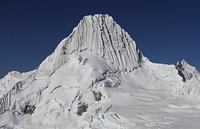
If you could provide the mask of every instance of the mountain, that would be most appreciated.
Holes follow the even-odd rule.
[[[142,53],[126,31],[121,28],[113,19],[110,15],[106,15],[97,14],[93,16],[85,16],[73,30],[69,36],[61,41],[53,53],[44,60],[35,70],[25,73],[21,73],[14,71],[10,73],[0,80],[0,128],[4,129],[11,128],[20,128],[57,129],[77,129],[81,128],[86,129],[90,128],[93,129],[101,128],[110,129],[130,129],[134,128],[138,129],[171,128],[199,128],[200,108],[199,89],[200,91],[200,73],[185,61],[178,62],[176,66],[174,65],[158,64],[150,62]]]

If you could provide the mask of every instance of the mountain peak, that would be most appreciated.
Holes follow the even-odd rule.
[[[61,41],[53,53],[45,59],[37,69],[26,73],[11,72],[4,78],[0,80],[0,127],[7,128],[41,128],[45,129],[54,128],[58,128],[62,129],[69,128],[115,128],[119,129],[132,128],[154,128],[158,127],[163,128],[170,127],[175,128],[190,127],[183,125],[183,121],[193,121],[197,123],[195,127],[193,126],[190,128],[195,128],[199,126],[196,112],[199,112],[197,105],[200,101],[196,99],[190,101],[186,98],[177,96],[177,95],[192,96],[198,98],[200,97],[199,91],[200,75],[198,71],[184,60],[177,63],[176,68],[172,65],[158,64],[152,63],[145,57],[141,53],[135,43],[127,33],[108,15],[97,14],[93,16],[85,16],[69,36]],[[179,75],[183,75],[184,83]],[[184,119],[178,116],[185,115]],[[194,123],[189,124],[194,126]]]
[[[54,59],[52,66],[56,69],[66,62],[68,55],[72,54],[72,53],[76,52],[80,53],[86,51],[97,54],[99,56],[115,65],[119,70],[126,70],[131,71],[136,68],[140,66],[140,62],[142,57],[142,54],[138,48],[136,44],[125,30],[124,30],[114,21],[112,17],[106,14],[105,15],[99,14],[97,14],[93,16],[89,15],[84,17],[80,22],[77,27],[74,28],[72,32],[68,37],[61,41],[61,42],[56,49],[55,52],[56,53]]]
[[[107,14],[96,14],[94,15],[88,15],[83,17],[83,19],[91,19],[95,17],[95,18],[100,19],[108,19],[113,20],[112,16],[110,16]]]
[[[198,77],[199,75],[199,73],[197,69],[189,64],[183,59],[181,62],[177,62],[177,63],[176,67],[178,71],[180,76],[182,76],[184,82],[185,81],[189,80],[194,76]]]

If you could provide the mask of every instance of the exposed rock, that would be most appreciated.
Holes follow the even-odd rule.
[[[88,104],[84,103],[80,104],[82,103],[79,103],[78,109],[76,113],[77,114],[80,116],[81,116],[83,112],[87,112]]]
[[[33,105],[28,105],[28,107],[27,105],[25,109],[24,112],[26,114],[32,115],[33,114],[36,107]]]
[[[95,101],[100,101],[102,96],[101,92],[97,92],[93,91],[93,96],[94,94]]]

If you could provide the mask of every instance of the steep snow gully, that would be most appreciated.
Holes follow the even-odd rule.
[[[199,120],[200,118],[200,74],[195,67],[189,65],[185,60],[178,62],[176,66],[163,64],[158,64],[150,62],[140,51],[136,44],[131,38],[128,33],[121,28],[113,19],[110,15],[106,15],[97,14],[93,16],[85,16],[68,37],[62,40],[53,53],[42,62],[37,69],[25,73],[21,73],[14,71],[7,74],[4,78],[0,79],[0,129],[14,128],[15,129],[31,128],[46,129],[95,129],[99,128],[108,129],[160,129],[158,128],[187,129],[189,128],[196,129],[200,128]]]

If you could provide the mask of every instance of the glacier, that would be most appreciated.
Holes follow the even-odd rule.
[[[174,65],[160,64],[151,62],[148,58],[144,56],[128,33],[124,30],[108,15],[97,14],[92,16],[85,16],[73,30],[71,34],[60,42],[54,52],[50,55],[34,70],[28,72],[22,73],[15,71],[9,72],[4,78],[0,79],[0,129],[5,129],[9,128],[20,129],[36,128],[41,129],[98,129],[145,129],[174,128],[189,129],[187,128],[198,129],[200,126],[199,122],[200,116],[200,74],[196,68],[190,65],[184,60]]]

